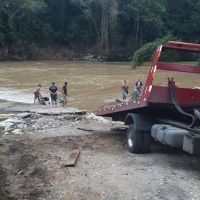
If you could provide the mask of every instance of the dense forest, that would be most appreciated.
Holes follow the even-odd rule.
[[[65,51],[61,57],[69,57],[79,53],[92,53],[104,55],[109,55],[110,60],[127,60],[132,56],[134,52],[145,44],[168,36],[173,37],[186,42],[200,42],[200,0],[0,0],[0,59],[33,59],[47,54],[41,53],[56,50]]]

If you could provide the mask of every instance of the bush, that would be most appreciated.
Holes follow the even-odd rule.
[[[133,68],[137,68],[137,67],[142,65],[145,61],[149,61],[153,58],[154,52],[160,44],[163,44],[170,40],[174,39],[175,38],[171,35],[168,35],[162,38],[156,39],[155,41],[148,43],[146,43],[146,44],[136,51],[135,51],[132,62],[131,61]]]

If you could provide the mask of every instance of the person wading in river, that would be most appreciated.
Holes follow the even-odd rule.
[[[67,88],[68,83],[66,82],[65,81],[63,88],[62,87],[63,101],[63,107],[67,107],[67,99],[68,95]]]
[[[126,80],[124,80],[121,87],[122,91],[122,96],[123,100],[127,100],[126,99],[128,95],[128,88],[129,88],[128,84]]]
[[[56,85],[55,87],[55,83],[53,81],[52,84],[49,89],[50,93],[51,101],[52,106],[57,106],[57,93],[58,89]]]
[[[135,85],[138,90],[138,91],[140,95],[141,91],[143,84],[141,80],[140,79],[139,77],[138,80],[137,80]]]
[[[132,92],[131,96],[131,100],[138,100],[140,95],[138,90],[139,89],[135,87]]]
[[[38,86],[35,91],[34,94],[34,103],[35,105],[38,100],[39,104],[42,98],[40,92],[41,88],[41,84],[38,84]]]

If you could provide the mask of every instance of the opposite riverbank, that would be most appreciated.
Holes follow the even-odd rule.
[[[117,49],[106,51],[102,51],[92,48],[94,49],[87,49],[82,51],[81,52],[79,48],[74,50],[60,47],[59,48],[55,47],[53,48],[51,47],[41,48],[34,45],[29,45],[31,46],[26,46],[6,48],[0,48],[0,61],[18,61],[39,60],[58,60],[79,61],[83,61],[104,62],[115,62],[126,61],[130,61],[132,56],[132,52],[124,52],[124,49]]]

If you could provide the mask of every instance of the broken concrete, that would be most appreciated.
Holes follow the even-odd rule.
[[[30,104],[11,102],[0,103],[0,112],[28,112],[41,114],[50,115],[70,114],[86,114],[86,111],[84,110],[80,110],[75,108],[67,107],[69,108],[57,107],[52,107],[48,105],[40,105]]]

